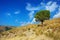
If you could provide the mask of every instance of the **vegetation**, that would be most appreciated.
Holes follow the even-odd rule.
[[[44,20],[48,20],[50,17],[50,11],[48,10],[44,10],[37,12],[35,16],[36,20],[36,21],[40,22],[41,20],[42,26],[44,21]]]
[[[16,39],[21,40],[60,40],[60,17],[59,19],[47,20],[45,20],[43,25],[45,26],[42,28],[41,25],[42,24],[32,24],[20,27],[14,28],[10,30],[0,33],[0,40],[18,40]],[[39,25],[39,27],[37,26]]]

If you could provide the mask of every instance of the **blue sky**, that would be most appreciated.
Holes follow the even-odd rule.
[[[37,11],[42,10],[50,10],[51,17],[49,18],[51,19],[56,18],[60,18],[60,0],[0,0],[0,25],[14,26],[20,26],[28,24],[32,24],[36,22],[35,21],[34,15],[35,15]]]

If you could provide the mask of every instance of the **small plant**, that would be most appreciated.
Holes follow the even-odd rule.
[[[30,30],[30,28],[27,29]]]

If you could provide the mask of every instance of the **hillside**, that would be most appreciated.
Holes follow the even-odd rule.
[[[1,26],[0,24],[0,33],[6,31],[10,30],[11,29],[16,28],[13,26]]]
[[[41,24],[30,24],[25,26],[14,28],[10,30],[0,33],[0,40],[60,40],[60,18],[56,18],[58,19],[47,20],[45,21],[43,26],[43,28]]]

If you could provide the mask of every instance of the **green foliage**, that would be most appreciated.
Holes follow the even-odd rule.
[[[40,22],[41,21],[43,25],[44,20],[48,20],[50,17],[50,11],[48,10],[43,10],[38,12],[37,12],[35,16],[36,20],[36,21]]]

